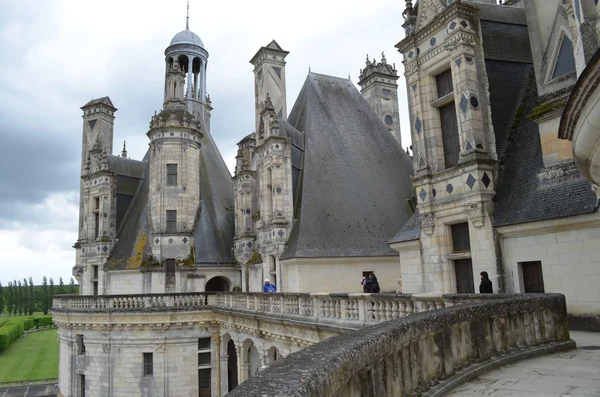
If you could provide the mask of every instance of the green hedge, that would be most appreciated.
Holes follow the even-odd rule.
[[[0,329],[0,351],[2,351],[9,347],[11,343],[22,335],[24,331],[23,321],[12,321],[5,324]]]
[[[0,323],[0,352],[8,348],[13,341],[17,339],[27,330],[35,328],[50,326],[52,325],[52,316],[48,315],[49,316],[32,317],[28,317],[6,320]]]

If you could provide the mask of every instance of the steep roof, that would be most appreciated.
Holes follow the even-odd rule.
[[[409,178],[413,170],[412,161],[382,123],[350,80],[310,72],[288,119],[290,125],[304,134],[303,164],[295,204],[296,220],[282,258],[303,257],[364,256],[397,255],[386,243],[404,225],[411,215],[406,200],[412,196],[412,185]]]
[[[202,141],[200,161],[200,205],[195,234],[195,251],[196,263],[203,264],[225,263],[234,261],[233,248],[234,226],[233,205],[233,182],[228,169],[210,133],[205,133]]]
[[[417,240],[420,238],[421,228],[420,220],[420,216],[418,210],[417,210],[406,223],[402,228],[388,243],[389,244],[405,242]]]
[[[541,174],[547,170],[544,166],[538,124],[526,118],[537,104],[538,95],[529,43],[529,38],[526,26],[496,22],[481,21],[486,69],[488,77],[492,119],[499,161],[499,173],[496,186],[494,222],[496,226],[511,225],[590,213],[594,211],[596,200],[588,182],[574,168],[573,161],[555,165],[555,172],[565,172],[565,177],[545,179]]]

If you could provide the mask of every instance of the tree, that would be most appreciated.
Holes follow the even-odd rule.
[[[2,284],[0,281],[0,314],[1,316],[4,307],[4,303],[3,290]]]
[[[6,299],[7,311],[8,315],[10,315],[13,309],[13,289],[12,282],[9,282],[7,286],[7,295]]]
[[[29,299],[28,314],[31,315],[34,313],[35,309],[36,302],[35,298],[35,294],[33,278],[30,275],[29,280],[29,292],[28,290]]]
[[[49,307],[52,307],[53,297],[55,292],[54,291],[54,283],[53,278],[50,278],[49,283],[49,298],[50,296],[49,303]]]
[[[20,281],[16,281],[18,294],[17,292],[17,310],[16,312],[20,315],[24,314],[23,313],[23,290],[21,281],[19,280]]]
[[[23,314],[27,315],[28,314],[29,306],[29,297],[28,282],[26,278],[23,278],[23,285],[22,283],[23,288],[22,292],[23,296]]]
[[[62,277],[60,277],[59,280],[59,284],[57,290],[57,294],[64,294],[65,292],[65,288],[64,283]]]
[[[71,277],[69,287],[69,293],[71,294],[75,294],[76,292],[75,282],[73,277]]]
[[[42,285],[41,306],[42,310],[45,316],[48,312],[49,308],[49,303],[50,299],[49,295],[48,282],[47,278],[44,275]]]

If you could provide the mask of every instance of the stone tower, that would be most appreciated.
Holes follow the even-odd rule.
[[[497,166],[496,142],[491,117],[489,86],[478,16],[478,6],[464,2],[454,2],[450,4],[436,0],[419,1],[417,12],[409,0],[404,14],[406,37],[396,46],[404,56],[405,72],[408,91],[415,175],[413,179],[420,213],[423,272],[426,276],[423,282],[423,291],[473,292],[478,281],[474,276],[485,269],[494,280],[500,272],[497,257],[497,243],[490,215],[493,211]],[[497,289],[502,291],[503,286],[498,284]]]
[[[79,278],[82,289],[94,295],[98,294],[102,287],[102,279],[99,275],[100,267],[108,257],[116,232],[116,196],[112,188],[114,181],[114,174],[110,171],[108,166],[107,155],[112,153],[113,140],[114,114],[116,110],[109,97],[103,97],[89,102],[81,108],[83,112],[82,160],[81,171],[79,233],[75,247],[78,255],[77,262],[80,266],[75,275]]]
[[[203,133],[201,120],[189,111],[191,101],[184,94],[184,90],[190,90],[190,85],[186,83],[186,67],[175,58],[169,65],[165,79],[165,99],[163,110],[152,118],[147,136],[150,140],[149,167],[149,202],[150,206],[152,253],[156,260],[167,263],[167,269],[172,261],[182,260],[187,257],[193,258],[194,234],[200,196],[200,150]]]
[[[395,66],[387,63],[384,53],[382,53],[381,62],[378,63],[375,59],[371,62],[367,54],[365,69],[360,71],[359,82],[362,94],[374,111],[383,122],[387,128],[402,146],[401,140],[400,119],[399,113],[397,85],[398,75]]]
[[[287,120],[285,70],[285,57],[290,53],[283,50],[274,39],[266,46],[259,49],[250,62],[254,66],[255,86],[255,108],[256,130],[258,132],[263,106],[269,95],[270,100],[273,105],[277,118]]]

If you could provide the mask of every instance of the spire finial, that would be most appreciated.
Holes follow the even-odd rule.
[[[122,156],[120,157],[127,158],[126,141],[124,141],[123,147],[121,155]]]
[[[189,30],[189,0],[187,0],[187,7],[186,24],[186,30]]]

